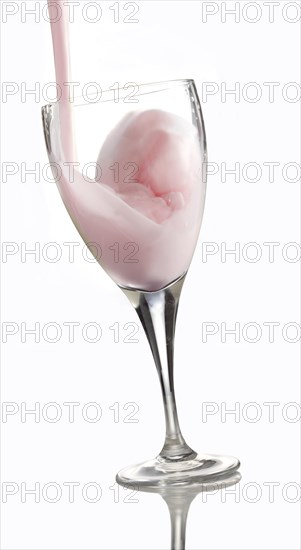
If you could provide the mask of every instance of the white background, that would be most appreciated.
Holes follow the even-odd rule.
[[[83,84],[95,80],[104,88],[117,82],[147,82],[177,78],[194,78],[203,104],[210,161],[218,164],[218,173],[209,177],[205,213],[198,246],[183,291],[178,319],[176,349],[176,384],[181,426],[190,445],[200,451],[238,456],[242,461],[240,486],[222,502],[221,495],[210,495],[206,504],[200,494],[191,506],[187,531],[187,549],[293,550],[299,548],[300,478],[299,474],[300,422],[290,420],[299,412],[294,404],[300,401],[299,366],[299,342],[293,343],[294,329],[281,333],[286,323],[299,323],[299,262],[288,261],[298,250],[285,244],[299,241],[299,182],[287,181],[295,176],[294,169],[281,173],[286,163],[299,163],[299,101],[292,101],[297,87],[284,87],[291,82],[300,82],[299,23],[293,22],[299,2],[278,2],[272,23],[266,2],[238,3],[236,20],[222,10],[234,8],[234,2],[211,3],[217,13],[205,19],[205,1],[137,1],[139,23],[124,23],[125,3],[120,1],[120,22],[114,24],[112,2],[99,2],[103,9],[102,19],[95,24],[83,19],[83,0],[71,28],[73,79]],[[22,90],[54,81],[54,71],[49,23],[40,15],[45,2],[11,2],[19,11],[5,22],[2,1],[2,82],[14,82],[15,94],[2,99],[2,162],[17,163],[17,173],[2,183],[2,242],[14,244],[14,254],[2,258],[2,323],[11,323],[17,332],[2,344],[2,402],[14,404],[15,414],[2,419],[2,483],[12,482],[17,491],[2,504],[1,542],[3,550],[160,549],[169,547],[169,520],[166,505],[158,495],[136,494],[137,502],[123,502],[128,493],[120,489],[119,500],[111,489],[116,472],[126,465],[153,457],[161,448],[164,434],[163,411],[156,372],[141,327],[134,343],[125,343],[125,322],[139,323],[132,308],[120,291],[97,264],[83,259],[84,245],[66,213],[54,184],[30,175],[22,182],[21,163],[31,168],[37,161],[42,168],[47,162],[39,108],[51,98],[20,95]],[[59,342],[35,341],[32,335],[21,341],[21,323],[41,329],[49,322],[60,324],[63,334]],[[62,487],[62,499],[52,504],[53,492],[37,503],[31,494],[21,503],[21,483],[30,488],[39,482],[41,489],[50,481]],[[241,170],[248,163],[258,163],[263,172],[258,182],[251,182],[252,170],[236,182],[232,174],[222,181],[220,162],[231,168],[239,161]],[[47,257],[21,256],[21,252],[39,242],[41,249],[52,241],[63,249],[62,258],[54,264]],[[55,402],[62,411],[62,418],[54,423],[49,420],[55,409],[44,409],[39,422],[30,414],[21,422],[21,402],[29,408]],[[100,323],[103,333],[99,343],[85,342],[81,329],[87,322]],[[96,503],[86,502],[81,489],[89,482],[102,486],[102,498]],[[102,408],[102,418],[95,424],[84,419],[85,404],[96,401]],[[233,253],[222,260],[221,247],[233,248],[236,242],[246,252],[235,260]],[[239,322],[239,342],[230,334],[221,342],[221,322],[229,329]],[[217,332],[205,342],[202,330],[204,323],[213,322]],[[257,342],[251,343],[257,328],[242,334],[246,323],[257,323],[262,331]],[[135,423],[123,422],[131,409],[122,409],[129,402],[136,403]],[[202,243],[215,243],[216,253],[203,260]],[[66,482],[78,482],[74,503],[69,503]],[[71,264],[64,242],[80,242]],[[67,322],[78,322],[73,345],[68,342]],[[69,422],[66,402],[78,402],[73,423]],[[23,4],[37,11],[23,23],[21,9]],[[215,414],[204,418],[202,402],[213,403]],[[239,82],[238,96],[222,96],[222,87],[232,89]],[[274,181],[270,181],[266,162],[277,162]],[[254,241],[263,255],[252,263],[255,249],[243,246]],[[269,341],[267,322],[276,322],[274,343]],[[277,243],[274,261],[269,261],[267,242]],[[120,325],[120,341],[116,344],[110,325]],[[214,83],[215,95],[203,95],[208,82]],[[276,82],[274,101],[268,94],[268,82]],[[222,417],[222,408],[235,408],[239,413]],[[276,403],[274,420],[270,419],[267,403]],[[262,95],[252,102],[256,89],[245,85],[253,81]],[[120,414],[115,423],[111,406],[117,402]],[[269,495],[268,482],[275,482],[274,503]]]

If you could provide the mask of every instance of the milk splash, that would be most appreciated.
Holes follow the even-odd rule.
[[[89,182],[85,180],[80,172],[75,170],[75,181],[70,182],[70,173],[65,164],[75,160],[75,135],[72,117],[73,106],[63,94],[60,101],[50,109],[54,123],[50,128],[52,148],[49,154],[51,161],[61,165],[61,175],[57,183],[64,203],[76,227],[88,246],[92,242],[100,247],[89,246],[101,265],[115,281],[120,286],[152,291],[162,288],[185,273],[191,261],[200,228],[205,196],[205,184],[202,180],[203,161],[200,144],[199,130],[191,123],[176,115],[159,109],[139,110],[127,113],[108,134],[100,147],[97,164],[101,166],[101,177]],[[61,6],[63,15],[61,19],[52,23],[52,31],[57,83],[62,91],[67,88],[63,84],[70,81],[70,60],[68,38],[67,11],[62,1]],[[111,168],[114,163],[123,165],[130,160],[138,168],[131,182],[115,182]],[[112,249],[116,245],[126,253],[122,260],[117,261]],[[53,2],[49,1],[50,10]]]

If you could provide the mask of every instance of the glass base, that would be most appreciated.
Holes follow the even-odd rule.
[[[189,460],[173,461],[169,461],[159,456],[152,460],[122,469],[116,476],[116,480],[119,484],[139,490],[140,487],[181,486],[202,485],[207,483],[211,483],[233,473],[239,468],[240,464],[239,460],[230,456],[204,455],[198,455],[194,458]]]

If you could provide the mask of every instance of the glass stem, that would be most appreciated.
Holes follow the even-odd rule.
[[[184,275],[164,289],[157,291],[151,292],[122,288],[137,312],[149,342],[158,373],[162,391],[166,425],[166,435],[165,442],[159,457],[170,461],[177,461],[195,458],[196,454],[186,443],[181,432],[177,412],[174,385],[173,365],[174,357],[174,343],[176,320],[179,300],[185,277]]]
[[[171,524],[171,550],[185,550],[186,526],[188,513],[190,505],[196,495],[196,491],[179,491],[179,492],[171,490],[162,496],[168,506]]]

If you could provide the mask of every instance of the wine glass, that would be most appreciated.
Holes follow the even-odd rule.
[[[203,454],[199,455],[186,443],[180,429],[175,399],[173,365],[174,338],[178,305],[183,283],[195,249],[203,215],[206,187],[206,141],[203,117],[194,81],[189,79],[139,85],[130,82],[122,88],[113,87],[102,93],[47,105],[42,110],[44,132],[49,159],[62,199],[73,222],[93,255],[126,295],[136,310],[148,339],[159,376],[163,399],[166,427],[166,437],[162,450],[155,459],[124,469],[117,474],[117,481],[128,486],[147,486],[188,485],[200,483],[234,472],[240,465],[236,458]]]

